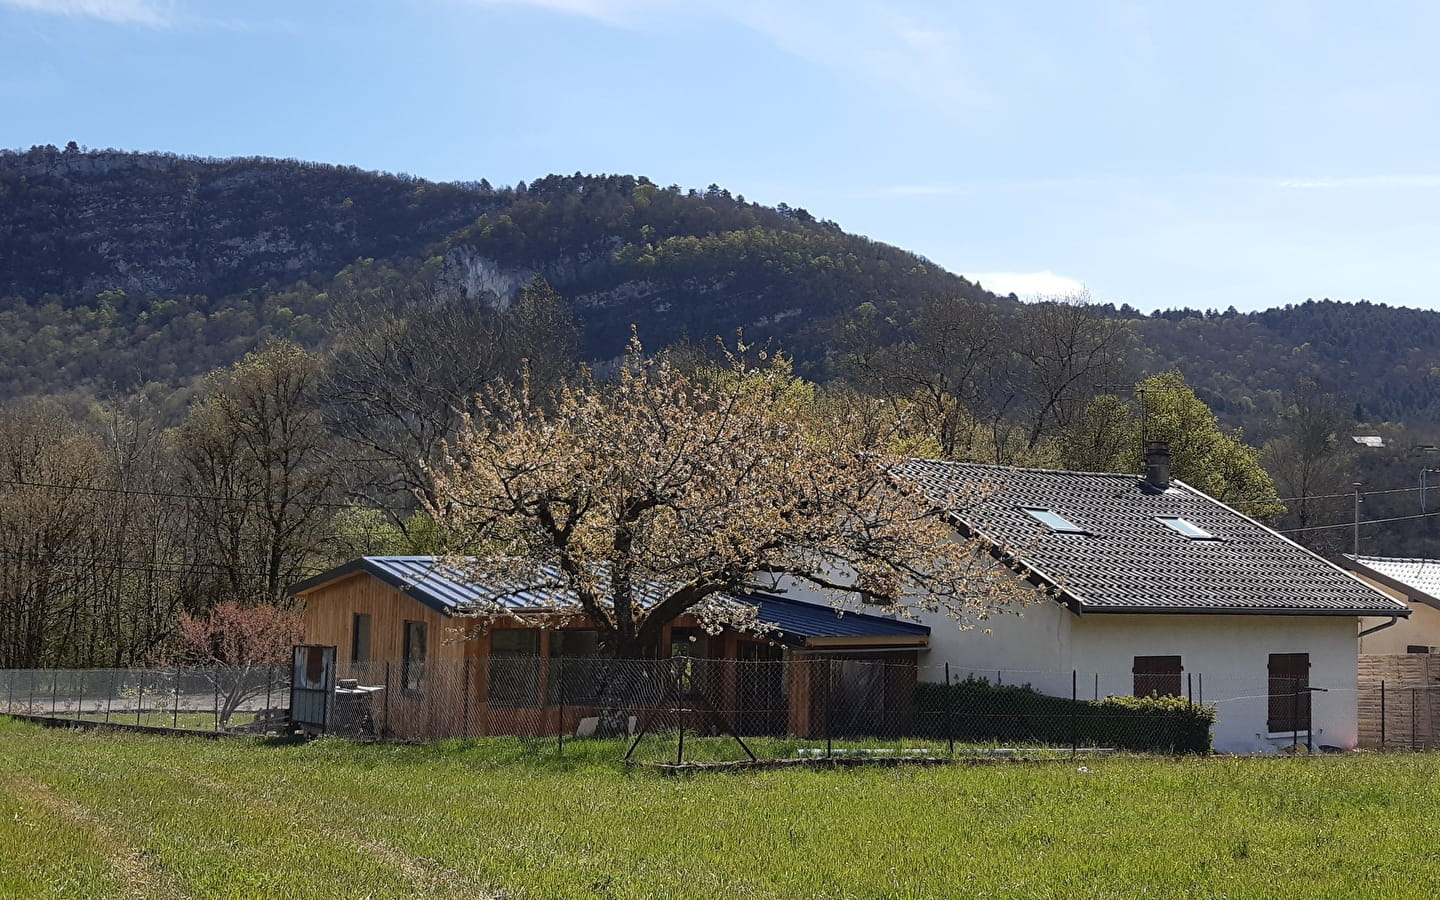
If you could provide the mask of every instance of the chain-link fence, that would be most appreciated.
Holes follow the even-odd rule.
[[[480,658],[340,665],[332,731],[358,739],[414,741],[506,735],[532,742],[552,740],[557,749],[574,739],[611,739],[622,745],[627,758],[657,761],[711,761],[769,758],[1052,754],[1101,749],[1162,752],[1204,752],[1214,711],[1183,697],[1156,697],[1144,701],[1080,697],[1078,673],[1064,673],[1070,696],[1051,696],[1029,687],[971,673],[870,659],[822,658],[775,660],[677,658],[657,660],[496,656]]]
[[[0,707],[6,714],[37,716],[63,720],[188,730],[262,733],[284,731],[288,723],[289,691],[289,667],[243,667],[90,669],[0,670]]]
[[[1422,750],[1440,746],[1440,689],[1435,685],[1354,684],[1312,688],[1305,677],[1205,676],[1166,669],[1109,672],[977,670],[859,657],[616,660],[596,657],[498,656],[339,664],[329,732],[361,741],[418,741],[506,736],[534,750],[590,740],[599,752],[656,762],[845,757],[1037,756],[1112,751],[1182,753],[1221,750],[1265,752],[1345,748],[1359,746]],[[66,720],[227,732],[283,732],[288,728],[289,666],[206,669],[0,670],[0,711]]]

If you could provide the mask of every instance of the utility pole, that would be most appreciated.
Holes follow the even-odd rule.
[[[1359,557],[1360,539],[1360,506],[1362,499],[1360,490],[1362,486],[1363,482],[1353,482],[1354,494],[1353,547],[1353,555]]]

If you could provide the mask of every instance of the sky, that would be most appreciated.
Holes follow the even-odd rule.
[[[0,147],[41,144],[306,159],[445,180],[527,181],[549,173],[629,173],[688,188],[716,183],[755,202],[796,205],[854,232],[916,252],[995,291],[1028,297],[1088,291],[1093,299],[1141,308],[1261,309],[1325,297],[1440,309],[1440,52],[1440,3],[1412,2],[1030,0],[1022,3],[817,0],[249,0],[0,0]]]

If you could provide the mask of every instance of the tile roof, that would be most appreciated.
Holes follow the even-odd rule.
[[[1378,575],[1402,589],[1411,599],[1440,608],[1440,560],[1419,558],[1395,558],[1345,554],[1343,559],[1352,564],[1358,563],[1357,570],[1363,575]]]
[[[431,556],[377,556],[359,558],[292,586],[288,593],[297,596],[352,574],[367,573],[447,617],[460,614],[479,606],[498,603],[515,612],[579,605],[565,590],[475,584],[459,569]],[[914,638],[923,645],[930,632],[929,626],[866,613],[840,612],[831,607],[790,598],[759,593],[725,598],[758,606],[758,620],[779,627],[772,636],[781,643],[803,645],[809,638]],[[641,597],[654,603],[662,597],[661,585],[640,585]]]
[[[1311,615],[1408,615],[1408,609],[1300,546],[1179,480],[1160,491],[1135,475],[1014,468],[910,459],[895,468],[894,475],[912,482],[966,526],[1001,545],[1046,582],[1059,587],[1066,600],[1080,612]],[[1049,509],[1079,526],[1085,533],[1055,533],[1022,510],[1025,506]],[[1190,539],[1157,519],[1179,517],[1211,534],[1214,539]]]

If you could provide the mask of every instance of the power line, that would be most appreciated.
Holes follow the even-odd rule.
[[[197,494],[90,485],[37,482],[13,479],[0,479],[0,485],[71,491],[82,491],[115,495],[184,500],[192,500],[259,505],[267,504],[265,499],[258,498]],[[380,509],[348,503],[317,501],[307,503],[309,507],[345,510],[368,510],[402,516],[405,512],[386,508]]]
[[[1409,520],[1434,517],[1440,514],[1440,509],[1435,512],[1370,520],[1362,520],[1358,524],[1362,526],[1367,525]],[[1356,523],[1352,521],[1343,523],[1276,530],[1282,534],[1286,534],[1311,531],[1354,527]]]

